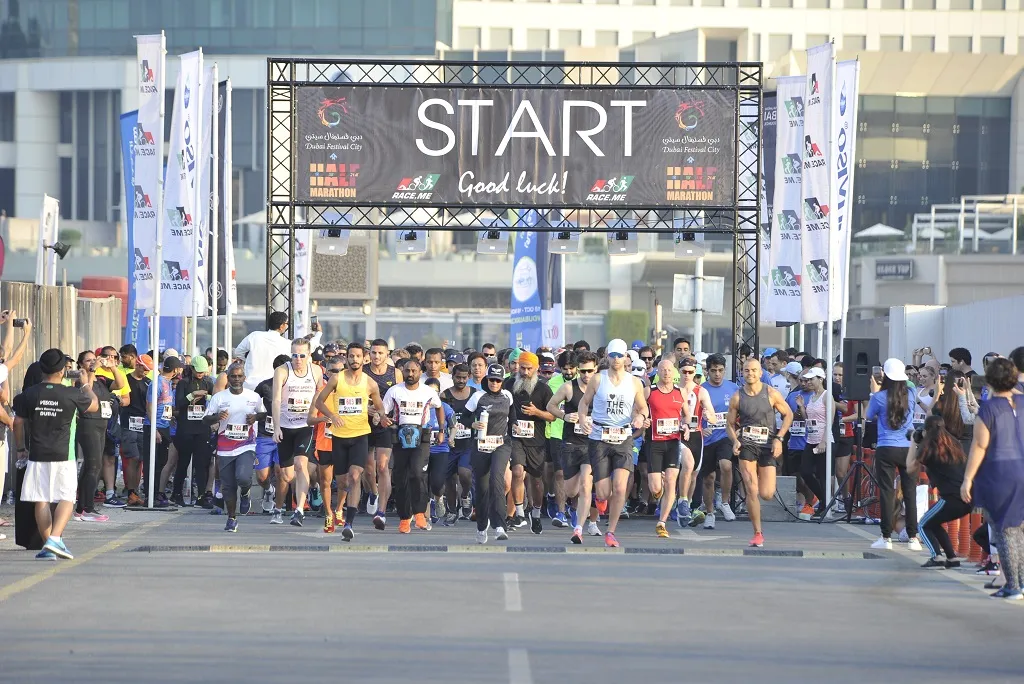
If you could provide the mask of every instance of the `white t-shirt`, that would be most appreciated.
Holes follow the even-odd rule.
[[[440,392],[444,392],[445,390],[453,387],[453,381],[450,374],[445,373],[441,373],[437,379],[439,383],[440,387]],[[428,377],[424,375],[421,379],[421,385]]]
[[[245,361],[244,365],[246,376],[244,387],[248,389],[254,389],[262,381],[272,377],[274,373],[273,362],[278,355],[291,356],[291,340],[274,330],[252,332],[241,341],[234,351],[234,356],[243,357]],[[310,342],[310,349],[316,349],[322,336],[318,331]]]
[[[256,437],[256,424],[247,425],[247,416],[266,411],[259,394],[244,388],[240,394],[234,394],[228,389],[215,394],[207,404],[206,416],[216,415],[225,410],[228,411],[228,419],[219,423],[217,441],[217,455],[227,457],[236,456],[248,451],[255,451]]]
[[[397,416],[397,424],[402,425],[413,425],[426,426],[428,422],[428,410],[442,407],[438,393],[421,383],[416,390],[410,390],[403,382],[390,388],[383,399],[384,409],[392,417]]]

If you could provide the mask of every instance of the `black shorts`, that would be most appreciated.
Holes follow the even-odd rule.
[[[307,456],[313,452],[315,443],[313,426],[303,428],[281,428],[282,439],[278,446],[279,461],[282,468],[294,466],[295,456]]]
[[[693,472],[699,472],[703,465],[704,456],[703,437],[699,430],[691,430],[690,434],[690,438],[683,443],[689,450],[693,458]]]
[[[834,442],[832,452],[834,458],[850,457],[853,452],[854,442],[853,438],[839,438]]]
[[[740,453],[738,457],[741,461],[756,462],[758,467],[777,467],[778,463],[772,453],[772,447],[770,443],[766,446],[754,445],[742,443]]]
[[[798,476],[799,474],[803,449],[794,449],[787,446],[784,450],[782,462],[782,469],[781,474],[785,476]]]
[[[548,438],[546,444],[546,458],[545,462],[555,464],[559,461],[562,444],[562,440],[559,438]]]
[[[395,432],[393,428],[388,427],[379,429],[370,433],[368,437],[368,448],[392,449],[395,441]]]
[[[589,444],[581,444],[569,442],[563,442],[558,467],[563,473],[563,478],[567,480],[577,476],[580,472],[581,465],[589,464]]]
[[[633,457],[633,440],[629,438],[619,444],[613,444],[596,440],[590,440],[588,447],[588,456],[592,468],[594,481],[598,482],[611,476],[613,471],[622,469],[632,473],[634,468]]]
[[[668,469],[680,469],[681,465],[681,457],[682,447],[681,442],[677,439],[670,440],[645,442],[648,446],[649,468],[649,472],[654,473],[658,473],[663,472]]]
[[[533,477],[539,477],[543,476],[545,460],[547,455],[545,445],[532,446],[525,444],[520,440],[513,438],[511,446],[511,465],[514,466],[518,465],[523,466],[527,474]]]
[[[334,466],[335,476],[347,473],[351,467],[365,468],[369,450],[368,443],[369,435],[363,435],[358,437],[342,438],[335,435],[332,439],[332,450],[328,452],[321,452],[321,466]],[[324,460],[325,456],[329,460]]]

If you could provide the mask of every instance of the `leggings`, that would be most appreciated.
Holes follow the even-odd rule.
[[[916,478],[908,475],[906,465],[909,447],[897,447],[879,446],[875,453],[875,474],[878,482],[881,516],[880,525],[882,538],[891,538],[893,520],[897,511],[896,506],[894,486],[897,470],[900,476],[900,484],[904,500],[907,535],[912,538],[918,535],[918,525],[916,487]]]
[[[391,462],[393,463],[393,489],[397,510],[401,520],[411,519],[414,513],[424,513],[428,494],[428,481],[429,445],[428,440],[422,440],[419,446],[413,449],[404,449],[398,446],[393,449]]]
[[[247,451],[235,456],[224,456],[218,455],[217,460],[222,492],[226,501],[233,502],[237,500],[239,487],[243,497],[247,496],[251,486],[255,455],[255,451]]]
[[[1012,527],[1003,527],[1000,531],[999,558],[1002,569],[1006,577],[1006,589],[1020,591],[1024,580],[1024,524]]]
[[[429,494],[438,497],[443,494],[445,484],[448,478],[448,465],[452,455],[448,452],[443,452],[439,453],[430,453],[429,458],[428,476],[429,482],[429,493],[426,495],[429,501]],[[424,511],[426,507],[424,504]]]
[[[94,512],[94,497],[103,460],[103,450],[106,438],[106,430],[107,422],[102,420],[83,419],[78,422],[76,441],[82,450],[83,462],[78,481],[78,501],[76,507],[76,512]]]
[[[922,517],[920,525],[923,532],[922,539],[933,557],[939,556],[938,551],[940,547],[948,559],[954,559],[956,555],[948,534],[942,526],[943,523],[958,519],[970,513],[972,509],[971,505],[963,502],[957,495],[952,497],[943,497],[930,508]]]
[[[828,499],[825,492],[826,466],[826,453],[816,454],[812,451],[817,446],[808,443],[801,454],[800,465],[800,474],[805,483],[811,491],[818,499],[823,507],[827,505]]]
[[[471,457],[474,484],[478,531],[485,531],[490,523],[492,530],[504,526],[506,508],[505,485],[505,471],[511,457],[511,445],[506,443],[490,453],[480,452],[474,445]]]
[[[175,437],[174,442],[178,452],[178,458],[174,480],[172,495],[176,497],[183,495],[183,487],[190,461],[194,461],[194,477],[198,487],[199,496],[205,494],[210,463],[213,454],[210,433],[184,434],[180,432]]]

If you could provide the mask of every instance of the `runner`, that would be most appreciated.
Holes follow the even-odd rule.
[[[467,384],[470,387],[476,390],[480,390],[484,389],[485,378],[488,368],[488,363],[486,358],[483,353],[475,352],[468,355],[468,361],[470,373],[470,379]]]
[[[434,378],[439,380],[442,392],[453,385],[451,375],[442,371],[444,364],[444,353],[442,349],[434,347],[429,349],[425,352],[423,364],[424,374],[424,380]]]
[[[439,429],[434,412],[428,412],[429,421],[428,426],[431,431],[431,442],[429,450],[428,473],[428,488],[427,497],[430,508],[428,519],[432,525],[447,517],[447,509],[444,499],[445,484],[448,479],[449,464],[451,450],[454,445],[454,409],[442,399],[442,408],[445,418],[445,430]],[[440,394],[440,381],[436,378],[427,378],[423,383]],[[457,505],[457,499],[453,499],[453,510]]]
[[[458,519],[469,520],[472,504],[471,494],[472,488],[472,432],[469,426],[470,416],[466,406],[474,391],[468,385],[470,370],[466,364],[458,364],[452,370],[453,387],[441,393],[441,401],[452,407],[455,442],[449,458],[447,477],[447,494],[448,510],[443,522],[445,526],[454,525]],[[457,488],[461,484],[462,496],[460,511]]]
[[[208,403],[204,420],[207,425],[218,424],[217,451],[217,465],[228,519],[224,529],[228,532],[237,532],[236,512],[246,516],[251,506],[249,494],[255,457],[256,439],[255,421],[262,408],[262,399],[253,391],[245,388],[245,370],[241,363],[230,364],[227,370],[229,389],[215,394]]]
[[[120,449],[127,506],[140,507],[146,504],[138,491],[141,481],[143,460],[148,460],[149,447],[143,438],[148,393],[151,381],[147,375],[149,370],[138,356],[134,346],[125,344],[120,350],[122,365],[130,371],[126,378],[129,390],[129,404],[123,405],[120,412],[121,424],[121,438]]]
[[[78,483],[78,502],[75,509],[75,519],[90,522],[105,522],[110,518],[95,511],[97,484],[104,457],[104,449],[109,423],[116,418],[120,402],[112,393],[126,386],[125,376],[116,367],[115,360],[97,355],[88,350],[79,354],[77,362],[80,370],[95,376],[91,387],[99,403],[99,411],[83,413],[76,432],[76,440],[83,456]],[[98,366],[114,373],[114,380],[102,377],[97,373]],[[4,467],[0,465],[0,477],[4,471]],[[1,457],[6,458],[7,454],[5,449]]]
[[[374,516],[373,523],[376,529],[385,530],[387,506],[392,490],[392,480],[389,466],[395,434],[394,427],[382,427],[375,409],[371,409],[372,423],[368,461],[369,465],[371,490],[367,503],[367,513]],[[374,339],[371,344],[369,353],[370,361],[363,371],[377,383],[380,396],[384,397],[391,388],[403,382],[402,372],[388,363],[388,343],[382,339]]]
[[[320,462],[320,479],[321,491],[324,498],[325,532],[333,531],[334,524],[331,500],[331,483],[336,477],[339,497],[345,499],[346,505],[342,535],[345,541],[351,541],[354,535],[353,526],[361,494],[360,488],[362,472],[368,456],[370,427],[367,408],[371,402],[378,413],[382,427],[387,427],[391,424],[384,410],[377,384],[363,372],[363,349],[361,343],[353,342],[348,345],[346,356],[346,370],[332,374],[316,396],[315,407],[323,415],[329,418],[332,437],[332,450],[329,460]],[[334,399],[328,405],[328,396]]]
[[[307,414],[322,380],[322,369],[310,362],[310,342],[303,338],[298,338],[291,343],[291,362],[273,370],[273,391],[272,414],[275,441],[278,445],[278,454],[281,472],[276,492],[276,505],[270,524],[283,524],[283,511],[290,484],[295,480],[295,493],[296,507],[291,519],[291,525],[301,527],[304,520],[304,508],[309,488],[308,457],[313,447],[313,430],[307,423]]]
[[[474,432],[472,463],[475,491],[477,534],[477,542],[484,545],[488,540],[488,526],[495,530],[497,540],[508,540],[508,535],[503,526],[505,517],[505,477],[511,456],[511,447],[506,438],[509,431],[509,418],[513,401],[512,395],[502,387],[505,369],[499,364],[491,364],[488,369],[485,381],[485,390],[476,392],[467,402],[466,411],[474,418],[471,426]]]
[[[189,464],[193,463],[193,476],[198,486],[198,494],[205,499],[208,473],[213,452],[211,442],[211,429],[203,420],[208,402],[212,394],[213,382],[209,375],[209,364],[205,356],[196,356],[191,363],[191,373],[179,380],[175,390],[176,423],[177,427],[174,441],[178,454],[178,459],[171,499],[175,506],[185,507],[183,487],[188,473]],[[201,505],[200,500],[192,501],[192,506]],[[212,509],[212,500],[208,504]]]
[[[747,495],[746,505],[755,534],[749,545],[763,548],[764,540],[761,524],[759,498],[765,500],[771,500],[775,496],[777,459],[781,456],[784,438],[792,423],[793,413],[779,392],[762,382],[762,368],[757,358],[749,358],[743,366],[744,387],[730,398],[726,429],[733,444],[733,454],[739,458],[740,472]],[[775,431],[775,411],[782,415],[782,426]]]
[[[731,491],[732,473],[732,443],[727,437],[726,416],[731,399],[739,389],[738,385],[730,380],[726,380],[726,360],[722,354],[713,354],[707,358],[707,381],[701,386],[710,398],[714,414],[705,413],[702,423],[703,451],[702,463],[698,471],[698,478],[703,484],[701,507],[694,514],[689,526],[703,525],[704,529],[714,529],[716,521],[714,504],[715,498],[715,483],[717,470],[720,465],[723,471],[723,491]],[[730,508],[723,508],[723,516],[727,510],[729,515],[726,519],[736,519]],[[725,476],[728,472],[730,488],[726,489]]]
[[[511,448],[512,494],[515,512],[508,522],[509,529],[526,526],[524,507],[526,490],[525,475],[530,475],[531,513],[531,529],[534,534],[541,534],[543,530],[541,519],[541,505],[544,500],[544,464],[547,457],[545,431],[546,423],[554,420],[554,416],[546,410],[553,394],[547,384],[540,381],[538,374],[539,359],[535,353],[524,351],[518,355],[516,375],[505,380],[502,387],[513,396],[513,407],[509,417],[512,440]]]
[[[677,522],[681,528],[688,525],[692,519],[690,500],[694,493],[698,479],[696,473],[702,468],[704,456],[703,437],[701,430],[705,417],[712,422],[717,423],[719,418],[706,388],[696,382],[698,374],[703,372],[694,357],[686,357],[680,364],[679,369],[683,382],[681,389],[682,395],[686,398],[687,410],[684,414],[688,422],[688,435],[683,435],[683,455],[679,477],[679,499],[676,505]],[[691,455],[687,460],[686,451]]]
[[[562,420],[562,449],[557,467],[562,471],[565,499],[569,502],[566,508],[568,515],[560,510],[552,520],[553,525],[560,528],[568,525],[575,529],[578,524],[578,502],[581,486],[581,473],[586,481],[584,489],[591,490],[593,485],[592,472],[589,466],[589,440],[587,432],[579,420],[579,403],[586,391],[588,383],[597,371],[598,358],[592,352],[584,351],[570,357],[567,364],[576,364],[576,377],[561,385],[548,404],[548,411]],[[601,536],[595,518],[588,522],[587,535]]]
[[[413,514],[415,515],[417,529],[425,530],[429,528],[423,509],[414,511],[414,506],[418,507],[426,502],[427,470],[429,456],[430,431],[425,429],[428,411],[433,409],[436,413],[439,432],[445,431],[445,422],[439,396],[430,388],[420,384],[421,368],[420,361],[410,358],[405,367],[405,379],[403,384],[392,387],[384,397],[384,414],[393,415],[397,423],[397,438],[394,456],[395,497],[400,518],[399,533],[410,534]]]
[[[314,449],[309,459],[316,462],[317,476],[311,489],[310,502],[311,509],[320,512],[324,511],[325,501],[320,483],[322,471],[320,469],[321,464],[333,462],[333,436],[330,430],[330,419],[317,410],[315,400],[307,417],[307,423],[314,428]],[[332,492],[339,491],[335,501],[327,503],[327,509],[334,509],[331,519],[325,514],[324,533],[333,533],[338,525],[344,527],[347,492],[343,489],[338,491],[335,484],[327,488]],[[345,358],[340,353],[333,356],[324,369],[325,380],[344,371],[345,367]],[[338,401],[332,392],[326,399],[328,406],[333,405]]]
[[[157,377],[158,384],[156,414],[156,449],[155,468],[153,473],[146,472],[146,481],[153,477],[154,493],[154,507],[169,507],[169,500],[164,492],[169,474],[165,468],[169,459],[169,450],[172,440],[170,428],[172,423],[174,410],[174,389],[173,385],[182,372],[183,364],[178,357],[166,357],[164,361],[160,373]],[[143,440],[147,448],[151,443],[151,425],[149,420],[151,404],[147,393],[146,416],[144,422]],[[148,460],[143,463],[143,471],[147,469],[149,464]]]
[[[579,419],[589,434],[589,465],[583,467],[584,485],[581,509],[584,518],[589,514],[590,496],[588,477],[592,474],[597,502],[607,501],[609,515],[608,530],[605,535],[605,544],[610,547],[619,547],[615,532],[626,495],[626,488],[633,465],[631,429],[640,429],[650,416],[640,380],[630,375],[625,367],[626,345],[622,339],[612,339],[607,346],[608,370],[603,371],[588,383],[586,392],[579,404]],[[582,544],[582,528],[577,524],[571,539],[575,543]],[[587,415],[592,405],[593,417]]]
[[[279,452],[278,446],[274,439],[274,424],[271,410],[273,405],[273,377],[261,381],[254,390],[261,398],[263,405],[257,420],[256,454],[255,467],[257,482],[263,491],[262,504],[262,511],[267,514],[273,514],[275,510],[275,502],[276,488],[274,484],[274,470],[280,470]],[[289,362],[290,357],[283,354],[276,357],[272,363],[275,371]]]

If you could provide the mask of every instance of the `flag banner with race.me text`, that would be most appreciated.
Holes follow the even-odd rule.
[[[556,88],[537,90],[482,87],[305,86],[298,92],[298,199],[329,204],[407,203],[412,204],[537,207],[578,207],[734,206],[735,199],[736,96],[728,89],[664,89]]]

